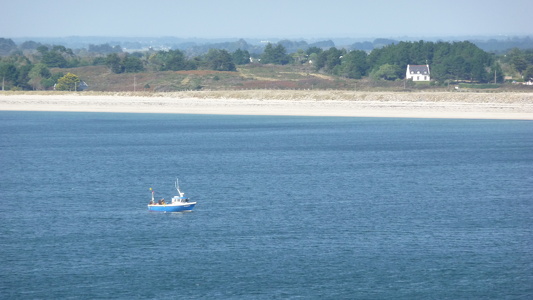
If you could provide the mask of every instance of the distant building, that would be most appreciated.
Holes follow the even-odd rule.
[[[430,72],[429,65],[409,65],[407,66],[406,75],[406,79],[411,79],[416,82],[417,81],[430,81]]]
[[[84,81],[80,81],[79,86],[77,88],[78,91],[82,91],[88,88],[89,87],[88,84],[87,85]]]

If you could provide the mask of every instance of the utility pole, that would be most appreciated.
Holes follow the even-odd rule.
[[[4,86],[5,76],[3,76],[2,85],[2,91],[4,91]]]
[[[133,87],[134,89],[134,93],[136,90],[136,75],[134,75],[134,83]]]
[[[493,73],[495,73],[494,78],[494,82],[496,85],[496,80],[497,82],[496,77],[496,69],[495,72]]]

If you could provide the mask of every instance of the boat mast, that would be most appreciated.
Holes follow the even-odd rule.
[[[185,194],[181,192],[179,188],[179,180],[177,177],[176,181],[175,186],[178,192],[180,198],[182,198],[184,195]]]

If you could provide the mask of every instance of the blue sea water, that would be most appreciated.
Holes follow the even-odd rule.
[[[533,299],[533,121],[246,116],[20,112],[0,112],[0,299],[368,299]],[[152,186],[158,197],[170,198],[174,194],[173,183],[177,176],[186,195],[199,203],[192,213],[155,213],[146,211]]]

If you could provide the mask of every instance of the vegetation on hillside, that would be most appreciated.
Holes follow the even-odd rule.
[[[120,46],[100,45],[91,45],[86,49],[73,50],[60,45],[45,45],[30,41],[25,42],[18,46],[11,40],[0,38],[0,78],[4,90],[47,90],[60,83],[59,79],[70,73],[88,84],[91,90],[139,90],[172,91],[179,90],[273,88],[286,89],[355,89],[365,87],[401,86],[405,88],[414,87],[414,82],[404,82],[406,64],[430,64],[432,81],[431,86],[445,86],[452,82],[485,83],[503,83],[506,75],[520,81],[533,79],[533,50],[512,49],[503,55],[487,53],[471,42],[428,42],[424,41],[389,43],[385,40],[382,47],[367,51],[333,47],[328,43],[311,46],[285,41],[274,44],[268,43],[259,56],[240,48],[230,51],[223,49],[211,48],[203,55],[189,56],[183,51],[176,49],[156,51],[152,49],[130,53],[124,52]],[[286,48],[293,49],[300,46],[305,47],[289,53]]]

